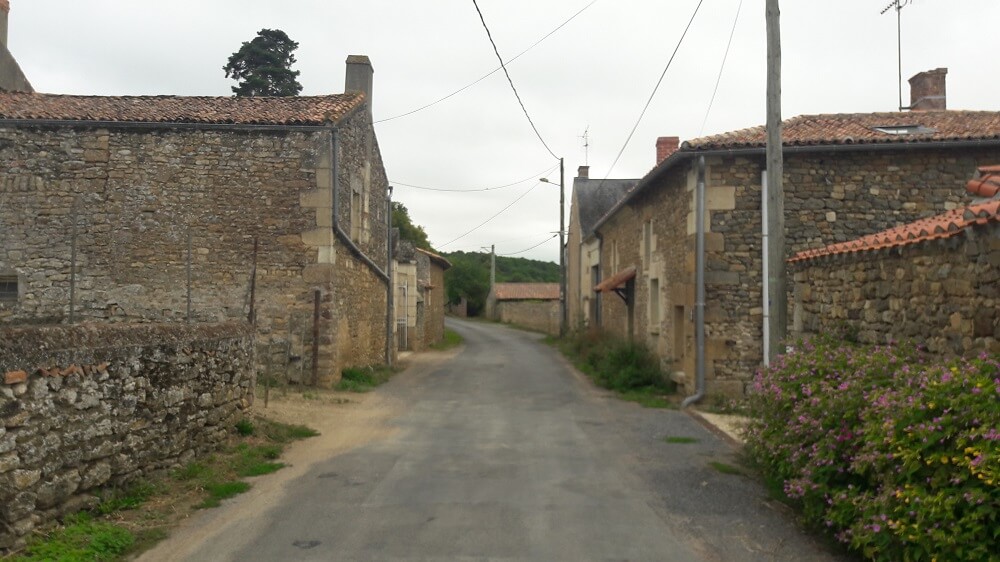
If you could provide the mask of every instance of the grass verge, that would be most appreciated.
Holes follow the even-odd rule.
[[[293,441],[319,435],[316,431],[304,426],[283,424],[261,418],[240,420],[234,427],[228,443],[219,453],[190,462],[158,477],[134,483],[127,487],[106,489],[99,492],[100,502],[89,512],[83,512],[65,517],[60,525],[31,539],[25,550],[2,560],[14,562],[55,561],[115,561],[131,559],[166,537],[169,530],[192,510],[216,507],[224,500],[249,490],[252,485],[241,479],[275,472],[285,466],[279,459],[285,445]]]
[[[684,436],[668,436],[663,438],[663,442],[670,444],[691,444],[699,442],[699,440],[695,438]]]
[[[439,351],[444,351],[458,346],[463,343],[463,337],[456,332],[450,329],[445,329],[442,341],[430,346],[430,348]]]
[[[349,367],[342,370],[342,380],[336,385],[336,390],[354,392],[367,392],[388,381],[397,371],[393,367],[385,366],[368,366],[364,367]]]

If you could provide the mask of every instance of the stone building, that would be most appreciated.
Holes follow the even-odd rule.
[[[695,195],[698,156],[706,158],[705,275],[706,380],[709,394],[738,397],[764,357],[763,251],[761,209],[765,151],[765,127],[757,127],[688,141],[662,161],[594,226],[601,241],[601,292],[618,291],[623,298],[603,298],[601,327],[619,335],[633,334],[653,347],[677,380],[691,392],[694,383]],[[914,77],[913,100],[938,103],[938,109],[900,113],[813,115],[795,117],[783,123],[786,247],[789,254],[854,238],[964,205],[962,189],[971,169],[1000,159],[1000,113],[944,110],[944,68]]]
[[[19,91],[30,92],[34,90],[8,48],[8,19],[10,7],[9,0],[0,0],[0,91]]]
[[[911,341],[921,343],[932,353],[966,355],[981,351],[1000,354],[1000,166],[979,168],[984,177],[970,181],[968,187],[972,194],[982,197],[963,207],[856,239],[798,253],[789,260],[794,282],[791,331],[796,336],[834,333],[869,344],[882,344],[894,341]]]
[[[400,240],[395,244],[393,281],[395,286],[394,303],[396,317],[395,332],[397,350],[422,351],[443,340],[445,307],[447,298],[444,288],[444,271],[451,267],[451,263],[443,257],[435,253],[415,247],[411,242]]]
[[[558,283],[495,283],[487,296],[486,311],[487,318],[500,322],[507,323],[553,335],[559,335],[560,298],[560,288]]]
[[[260,344],[281,344],[308,363],[321,385],[333,383],[344,366],[381,363],[392,357],[388,267],[389,187],[371,120],[372,67],[366,56],[348,56],[345,94],[281,98],[78,96],[7,92],[0,95],[0,324],[67,322],[71,319],[102,322],[217,321],[249,317],[252,303]]]
[[[638,179],[589,179],[589,166],[580,166],[573,182],[566,250],[567,256],[567,309],[569,330],[580,329],[591,325],[599,308],[600,293],[594,293],[593,286],[600,282],[599,257],[600,242],[593,229],[594,224],[623,197],[637,183]]]

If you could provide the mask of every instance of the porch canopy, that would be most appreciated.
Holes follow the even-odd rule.
[[[637,270],[635,266],[629,266],[603,281],[594,287],[594,292],[600,292],[613,291],[628,302],[627,293],[627,284],[636,277]]]

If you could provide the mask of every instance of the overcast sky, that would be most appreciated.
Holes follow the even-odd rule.
[[[11,0],[9,48],[38,92],[107,95],[232,95],[222,69],[230,55],[263,28],[281,29],[299,44],[296,66],[305,96],[343,92],[345,58],[350,54],[368,54],[375,69],[373,107],[376,122],[405,113],[459,90],[499,65],[471,0],[369,0],[350,2],[320,0]],[[571,186],[578,167],[590,161],[591,177],[641,177],[654,166],[656,137],[674,135],[687,139],[763,124],[765,117],[765,0],[744,0],[715,102],[705,118],[740,0],[705,0],[656,96],[618,163],[610,168],[671,55],[699,0],[478,0],[504,60],[523,51],[585,7],[573,20],[507,67],[542,138],[557,156],[565,157],[567,225]],[[511,254],[541,243],[558,230],[559,187],[536,182],[542,175],[558,183],[558,164],[533,133],[501,71],[448,99],[412,115],[375,124],[394,198],[406,204],[415,222],[425,226],[436,249],[475,251],[495,243],[499,254]],[[894,111],[898,102],[895,10],[879,15],[890,0],[782,0],[783,115]],[[1000,21],[998,0],[914,0],[902,10],[903,77],[938,67],[948,67],[948,109],[997,110],[1000,92],[996,47],[982,22]],[[520,256],[558,261],[558,242],[553,238]],[[482,189],[527,180],[507,188],[467,193],[420,190],[403,184],[446,189]],[[479,230],[452,242],[522,196],[520,200]],[[589,153],[583,148],[583,131],[588,131]],[[910,99],[904,82],[904,104]]]

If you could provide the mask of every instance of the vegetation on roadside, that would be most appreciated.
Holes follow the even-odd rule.
[[[340,391],[359,392],[367,392],[388,381],[398,371],[392,367],[383,365],[376,366],[350,367],[343,369],[341,381],[336,385],[335,389]]]
[[[442,341],[430,346],[433,350],[442,351],[454,348],[462,344],[463,339],[461,335],[454,331],[446,328],[444,331],[444,335]]]
[[[558,348],[583,372],[601,387],[616,391],[622,399],[633,401],[646,407],[663,408],[676,407],[670,397],[676,390],[676,386],[660,368],[660,360],[647,346],[639,342],[621,340],[596,330],[575,332],[562,340],[554,340]]]
[[[663,442],[670,444],[690,444],[697,443],[699,440],[695,438],[686,436],[668,436],[663,438]]]
[[[249,490],[252,485],[240,479],[271,473],[285,466],[277,461],[287,443],[319,434],[304,426],[282,424],[261,418],[254,420],[242,419],[235,424],[230,442],[220,453],[188,463],[156,478],[137,482],[126,487],[105,489],[98,493],[100,502],[89,511],[66,516],[61,525],[46,533],[38,533],[29,543],[25,550],[8,559],[17,562],[94,560],[99,561],[113,561],[127,559],[149,548],[164,538],[173,520],[183,516],[183,505],[195,509],[217,507],[221,501]]]
[[[752,421],[747,436],[747,452],[776,492],[799,509],[807,524],[830,531],[842,544],[875,561],[1000,560],[1000,364],[997,357],[984,354],[974,359],[945,360],[931,357],[912,345],[868,347],[828,339],[800,342],[795,350],[756,376],[750,401]]]

